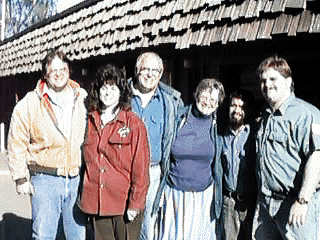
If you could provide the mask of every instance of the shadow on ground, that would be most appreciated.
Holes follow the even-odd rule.
[[[32,240],[32,220],[30,219],[21,217],[16,215],[12,213],[4,213],[3,216],[2,220],[0,223],[0,239],[3,240]],[[90,224],[88,224],[87,227],[87,233],[86,240],[92,240],[93,238],[93,231]],[[63,229],[59,229],[58,234],[58,238],[57,236],[56,240],[65,240],[65,238],[63,233]]]
[[[31,231],[32,222],[30,219],[24,218],[21,217],[11,213],[6,213],[1,217],[3,217],[1,222],[0,223],[0,239],[3,240],[20,240],[22,239],[27,240],[31,240],[32,238],[32,229]]]

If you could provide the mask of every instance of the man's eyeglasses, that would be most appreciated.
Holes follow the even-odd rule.
[[[65,74],[68,73],[69,70],[66,66],[65,68],[53,70],[49,70],[48,74],[51,75],[52,74],[57,75],[55,74],[61,73]]]
[[[160,75],[160,70],[158,69],[145,68],[141,68],[140,71],[141,74],[146,74],[150,73],[154,76],[156,76]]]

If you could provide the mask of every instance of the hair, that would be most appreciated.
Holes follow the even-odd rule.
[[[70,67],[70,62],[69,60],[64,53],[60,50],[56,49],[52,49],[51,51],[50,49],[46,56],[42,62],[42,79],[46,79],[48,76],[48,67],[52,62],[52,60],[56,57],[57,57],[63,61],[63,62],[67,63],[69,69]]]
[[[130,87],[126,78],[126,73],[124,68],[121,70],[113,64],[107,64],[100,67],[97,71],[95,80],[92,84],[90,92],[88,97],[86,101],[87,111],[98,111],[101,113],[104,108],[104,104],[100,101],[100,88],[106,83],[114,83],[118,87],[120,91],[120,95],[118,107],[123,110],[131,109],[131,102],[132,92]]]
[[[135,70],[135,76],[137,77],[141,68],[141,65],[144,59],[148,57],[153,57],[157,59],[160,68],[160,72],[163,73],[163,69],[164,69],[163,65],[163,61],[159,55],[157,53],[153,52],[145,52],[141,54],[140,54],[136,61]]]
[[[237,90],[236,90],[230,94],[228,103],[228,107],[230,106],[232,99],[236,98],[242,100],[244,104],[243,106],[245,114],[245,117],[244,122],[247,123],[254,118],[255,114],[254,113],[254,105],[255,101],[253,95],[249,92],[245,90],[241,89]]]
[[[197,101],[200,94],[205,90],[209,88],[209,89],[213,90],[215,89],[219,91],[218,99],[219,107],[222,104],[225,97],[225,93],[224,88],[221,82],[215,79],[211,78],[207,78],[200,81],[194,93],[194,97],[196,101]]]
[[[292,78],[292,72],[290,67],[285,59],[278,56],[278,55],[274,55],[262,61],[259,66],[257,70],[257,74],[261,80],[261,78],[263,73],[267,70],[271,68],[279,72],[284,78],[288,78],[288,77]],[[292,93],[294,90],[294,82],[292,81],[291,88]]]

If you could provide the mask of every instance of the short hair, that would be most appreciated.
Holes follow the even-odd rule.
[[[104,106],[100,99],[100,88],[106,83],[111,83],[116,84],[120,91],[119,105],[117,107],[124,110],[131,109],[131,102],[132,92],[130,87],[126,78],[126,73],[124,68],[120,69],[112,64],[107,64],[100,67],[97,71],[95,81],[92,83],[91,90],[88,97],[86,101],[87,111],[97,111],[101,113],[104,108]]]
[[[138,76],[141,66],[143,60],[147,57],[151,56],[157,59],[158,63],[159,63],[160,71],[162,74],[164,69],[163,65],[163,61],[161,57],[155,52],[145,52],[141,54],[140,54],[136,61],[135,70],[135,75]]]
[[[276,55],[274,55],[262,61],[259,66],[257,70],[257,74],[261,80],[261,78],[263,73],[267,70],[271,68],[277,71],[285,78],[291,77],[292,79],[292,72],[290,67],[285,59]],[[291,90],[293,93],[294,89],[294,85],[293,80],[291,86]]]
[[[232,99],[236,98],[242,100],[244,104],[243,106],[245,113],[245,117],[244,122],[247,123],[254,118],[254,110],[255,100],[252,94],[249,92],[245,90],[241,89],[237,90],[236,90],[230,94],[229,99],[228,106],[229,108],[232,100]]]
[[[218,98],[219,98],[218,101],[220,107],[225,97],[225,93],[224,88],[221,82],[213,78],[206,78],[202,80],[201,80],[198,85],[194,93],[194,97],[197,102],[199,96],[204,90],[208,89],[208,88],[212,90],[214,89],[218,90],[219,93]]]
[[[61,50],[55,49],[50,49],[43,61],[42,62],[42,79],[46,79],[48,76],[48,67],[52,62],[52,60],[56,57],[57,57],[63,61],[63,62],[67,63],[69,69],[70,63],[70,62],[68,58],[66,56]]]

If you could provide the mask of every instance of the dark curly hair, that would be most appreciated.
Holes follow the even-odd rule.
[[[125,69],[120,69],[112,64],[107,64],[100,67],[97,72],[95,81],[92,83],[91,90],[87,98],[86,102],[86,106],[88,111],[98,111],[101,113],[104,108],[104,106],[100,99],[99,95],[100,89],[105,83],[114,83],[119,88],[120,92],[120,96],[119,103],[117,107],[123,110],[131,109],[131,102],[132,92],[127,80],[126,77]]]

